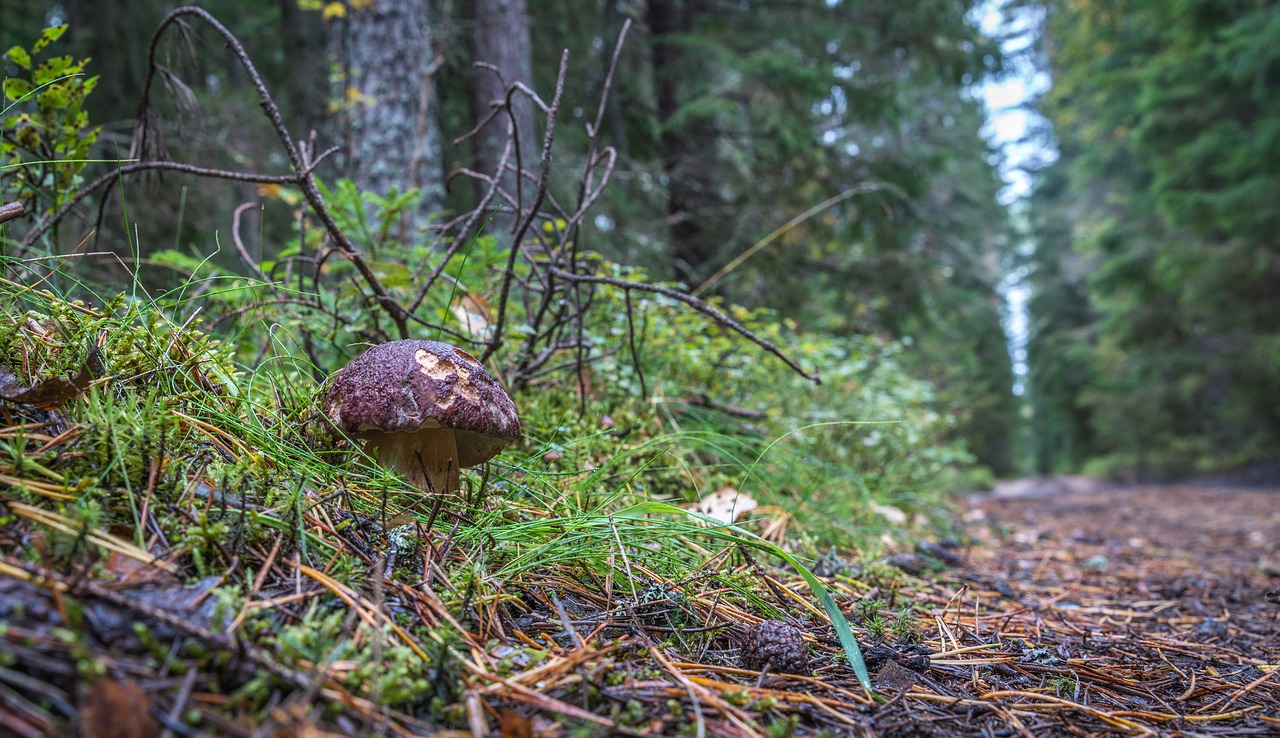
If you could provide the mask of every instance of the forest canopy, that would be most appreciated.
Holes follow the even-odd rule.
[[[1040,49],[1053,85],[1038,106],[1051,124],[1059,159],[1041,172],[1030,205],[1032,241],[1028,396],[1033,410],[1036,468],[1043,471],[1074,469],[1170,476],[1276,460],[1280,439],[1280,228],[1275,204],[1280,193],[1280,10],[1271,2],[1066,2],[1047,5]]]

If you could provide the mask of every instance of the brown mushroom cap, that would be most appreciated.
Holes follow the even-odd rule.
[[[321,400],[326,415],[344,433],[366,437],[372,432],[413,432],[434,427],[457,432],[458,467],[471,467],[485,462],[520,437],[521,427],[514,404],[498,382],[487,373],[479,361],[464,351],[442,342],[419,340],[399,340],[371,347],[334,375]]]

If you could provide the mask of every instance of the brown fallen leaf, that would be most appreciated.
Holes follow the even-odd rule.
[[[42,409],[51,409],[63,405],[78,395],[80,391],[71,381],[55,377],[41,381],[35,387],[2,393],[0,397],[9,402],[33,405]]]
[[[876,685],[882,689],[888,689],[901,692],[909,689],[920,680],[921,674],[904,667],[893,661],[888,661],[875,675]]]
[[[461,326],[463,331],[474,338],[485,338],[493,331],[489,321],[490,309],[482,297],[468,293],[464,293],[452,302],[449,309]]]
[[[29,388],[14,387],[12,383],[0,383],[0,398],[12,403],[29,404],[45,410],[52,409],[65,404],[76,397],[88,388],[93,379],[93,372],[90,367],[97,359],[98,349],[95,345],[91,350],[89,356],[75,377],[69,380],[58,377],[48,378]]]
[[[94,682],[85,704],[79,710],[82,738],[156,738],[160,731],[159,724],[150,713],[149,698],[137,683],[127,680],[117,681],[104,677]]]
[[[706,497],[702,498],[695,508],[698,512],[723,523],[732,524],[739,517],[754,510],[759,506],[756,500],[732,487],[726,486]]]
[[[512,709],[503,709],[499,716],[499,728],[502,738],[532,738],[532,722],[530,718]]]
[[[116,575],[118,581],[125,582],[143,578],[152,571],[150,565],[133,557],[125,556],[117,552],[111,552],[103,562],[104,571]]]

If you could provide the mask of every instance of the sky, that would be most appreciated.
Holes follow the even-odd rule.
[[[1043,140],[1027,138],[1038,115],[1024,107],[1033,97],[1046,91],[1051,83],[1048,74],[1037,67],[1030,51],[1041,20],[1039,9],[1024,7],[1016,11],[1005,11],[1008,0],[991,0],[978,9],[977,20],[980,28],[987,36],[1004,37],[1001,47],[1006,56],[1006,75],[985,80],[978,88],[986,109],[988,122],[983,133],[1003,154],[1001,173],[1007,185],[1001,194],[1002,203],[1009,205],[1030,194],[1031,177],[1024,167],[1032,161],[1043,161],[1047,155],[1052,159],[1052,152],[1046,152]]]
[[[1005,11],[1008,0],[990,0],[977,10],[975,20],[987,36],[1003,38],[1001,46],[1006,58],[1006,75],[985,80],[977,90],[986,110],[987,122],[982,134],[1001,152],[1000,173],[1006,184],[1000,194],[1001,203],[1016,211],[1031,192],[1032,176],[1027,168],[1033,161],[1042,163],[1055,157],[1054,152],[1045,150],[1044,139],[1027,135],[1037,122],[1037,114],[1026,107],[1033,97],[1047,90],[1050,83],[1049,74],[1037,68],[1030,50],[1041,20],[1039,9],[1024,7],[1017,11]],[[1025,389],[1029,315],[1027,306],[1030,290],[1023,271],[1016,269],[1002,279],[1000,287],[1006,302],[1006,312],[1003,322],[1014,374],[1013,394],[1021,396]],[[1024,244],[1019,249],[1029,249],[1032,245]]]

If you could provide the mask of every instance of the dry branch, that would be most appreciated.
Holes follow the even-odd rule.
[[[551,266],[550,272],[561,279],[574,282],[606,284],[626,290],[632,289],[658,294],[684,303],[744,337],[778,358],[795,371],[816,384],[822,383],[818,371],[809,372],[789,357],[773,344],[741,324],[711,304],[682,291],[641,282],[569,272]]]
[[[0,205],[0,224],[19,217],[25,214],[25,208],[23,204],[19,202],[13,202]]]

